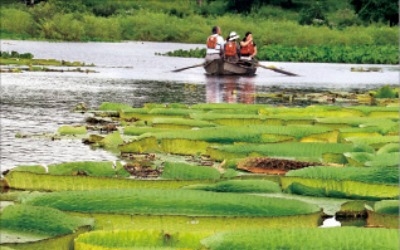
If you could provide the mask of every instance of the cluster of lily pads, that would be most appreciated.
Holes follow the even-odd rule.
[[[85,110],[86,122],[80,125],[60,127],[57,137],[78,138],[93,147],[100,147],[120,155],[120,160],[113,162],[73,162],[43,166],[17,166],[4,175],[3,185],[14,190],[0,195],[1,200],[12,204],[2,209],[2,223],[0,231],[5,237],[1,245],[17,249],[21,246],[38,249],[62,242],[68,250],[68,244],[73,244],[75,249],[226,249],[297,249],[300,240],[303,248],[372,249],[397,249],[398,240],[398,199],[399,119],[397,103],[390,101],[381,106],[365,106],[315,105],[304,107],[281,107],[259,104],[202,104],[188,105],[176,103],[164,104],[149,103],[139,107],[118,103],[104,103],[94,110]],[[323,217],[328,215],[368,218],[364,227],[318,228]],[[325,204],[329,201],[340,208],[327,215]],[[17,237],[24,242],[14,245]]]

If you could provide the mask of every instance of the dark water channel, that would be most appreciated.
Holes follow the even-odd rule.
[[[70,112],[78,103],[83,102],[90,108],[95,108],[103,102],[120,102],[139,107],[145,103],[154,102],[170,103],[177,102],[192,104],[202,102],[230,102],[259,103],[263,101],[253,97],[257,93],[264,93],[281,89],[290,89],[300,91],[304,89],[334,89],[338,90],[360,88],[371,88],[388,84],[394,85],[398,83],[398,66],[380,65],[382,72],[356,73],[350,71],[350,67],[357,67],[361,65],[261,62],[266,65],[273,65],[300,74],[300,77],[290,77],[260,68],[255,77],[239,77],[229,78],[207,77],[201,67],[183,71],[179,73],[171,73],[173,69],[201,63],[203,59],[163,57],[155,54],[175,50],[201,47],[204,45],[139,42],[107,43],[62,43],[2,40],[1,51],[16,51],[20,53],[31,52],[35,58],[86,62],[84,63],[97,65],[92,67],[97,73],[79,73],[75,72],[61,73],[30,72],[1,74],[1,159],[0,166],[2,171],[17,165],[47,164],[72,161],[101,160],[117,160],[116,156],[103,150],[94,150],[82,144],[80,140],[51,140],[45,137],[16,138],[16,134],[28,134],[55,133],[60,125],[81,123],[85,118],[84,114]]]

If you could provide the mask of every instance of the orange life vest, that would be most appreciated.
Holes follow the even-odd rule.
[[[213,35],[212,35],[208,37],[207,42],[207,48],[214,49],[216,49],[217,43],[217,36]]]
[[[243,55],[247,56],[248,55],[252,55],[254,52],[254,45],[251,41],[248,45],[244,46],[243,45],[240,49],[240,54]]]
[[[225,55],[228,56],[234,56],[238,53],[237,52],[236,42],[227,42],[225,45]]]

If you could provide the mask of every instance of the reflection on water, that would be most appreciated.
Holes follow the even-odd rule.
[[[84,122],[85,115],[71,112],[72,108],[82,101],[88,108],[95,109],[103,102],[116,102],[125,103],[134,107],[141,107],[146,103],[183,103],[189,105],[206,102],[213,103],[255,103],[256,87],[252,77],[240,77],[236,76],[222,77],[213,77],[202,74],[203,80],[207,84],[182,83],[170,81],[148,81],[129,79],[103,79],[84,77],[78,74],[73,75],[53,74],[3,74],[1,87],[1,112],[0,117],[2,125],[1,138],[1,157],[0,166],[2,171],[18,165],[26,165],[39,164],[46,165],[56,163],[72,161],[84,161],[115,160],[116,156],[104,150],[92,150],[78,139],[53,141],[47,136],[39,136],[24,138],[16,138],[16,134],[29,135],[54,134],[61,125],[76,125]]]
[[[213,76],[206,76],[206,102],[211,103],[238,103],[251,104],[255,103],[255,98],[256,88],[252,77],[228,76],[223,77]]]

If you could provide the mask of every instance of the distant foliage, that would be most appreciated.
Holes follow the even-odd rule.
[[[328,23],[324,8],[323,9],[323,4],[318,1],[315,1],[310,7],[302,9],[299,15],[299,24],[304,25],[327,25]]]
[[[32,16],[28,13],[22,10],[16,9],[10,9],[2,7],[1,6],[0,11],[1,24],[0,26],[2,31],[15,32],[13,33],[26,34],[33,35],[32,31],[34,28],[34,24]]]
[[[302,62],[316,62],[339,63],[373,64],[399,64],[399,59],[397,52],[398,48],[394,46],[358,45],[349,46],[343,45],[338,45],[334,46],[330,45],[291,46],[277,45],[261,46],[258,51],[257,59],[265,61],[279,61]],[[206,52],[205,48],[195,48],[197,49],[171,51],[161,55],[184,57],[192,57],[201,58],[205,57]]]
[[[352,0],[349,2],[353,5],[356,12],[361,19],[367,22],[388,22],[392,26],[399,24],[399,20],[398,9],[399,11],[398,1],[388,0],[373,0],[375,1],[367,0]]]
[[[29,59],[33,59],[33,54],[29,53],[23,53],[21,54],[15,51],[8,52],[6,51],[0,51],[0,57],[3,58],[12,58]]]

